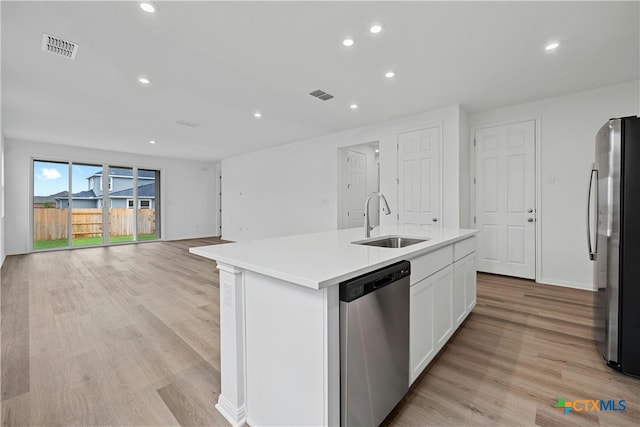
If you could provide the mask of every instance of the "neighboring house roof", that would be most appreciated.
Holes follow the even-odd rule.
[[[34,196],[33,201],[35,202],[33,203],[38,203],[55,202],[56,198],[63,195],[66,196],[68,192],[64,191],[62,192],[61,192],[46,196]]]
[[[154,198],[155,194],[155,182],[153,183],[146,184],[138,187],[138,198]],[[133,188],[128,188],[130,189],[126,189],[109,193],[109,197],[116,198],[120,197],[133,198]]]
[[[96,198],[96,195],[93,190],[87,190],[89,191],[84,191],[76,193],[72,193],[72,198],[75,199],[89,199]],[[68,199],[68,192],[64,191],[53,196],[48,197],[52,197],[57,200],[60,199]]]
[[[34,196],[34,203],[38,203],[53,202],[57,200],[66,200],[69,198],[67,190],[48,196]],[[138,186],[138,198],[155,198],[155,182],[151,183]],[[93,190],[89,190],[71,194],[73,199],[102,199],[102,196],[97,196]],[[133,198],[133,188],[112,192],[107,195],[111,198]]]
[[[109,176],[116,176],[133,177],[133,170],[125,168],[109,168]],[[155,171],[145,170],[138,170],[138,178],[155,178]],[[89,178],[95,176],[102,176],[102,170],[90,176]]]

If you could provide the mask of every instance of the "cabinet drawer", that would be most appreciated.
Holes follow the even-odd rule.
[[[410,282],[411,286],[431,275],[452,263],[453,257],[453,248],[451,245],[409,260],[411,264],[411,271]]]
[[[456,243],[453,246],[454,257],[454,261],[458,261],[467,255],[475,251],[476,251],[476,236],[471,237]]]

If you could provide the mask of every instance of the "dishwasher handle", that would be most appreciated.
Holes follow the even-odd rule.
[[[387,274],[381,278],[371,282],[371,287],[375,290],[383,287],[395,281],[394,274]]]

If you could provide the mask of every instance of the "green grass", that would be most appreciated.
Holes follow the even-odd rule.
[[[58,240],[52,240],[34,241],[33,248],[37,250],[42,249],[47,249],[65,247],[69,246],[67,239],[62,239]],[[103,243],[101,235],[96,237],[91,237],[77,238],[72,240],[72,246],[98,245]],[[133,242],[133,236],[110,236],[108,243]],[[144,234],[138,236],[138,241],[147,241],[156,239],[156,234]]]

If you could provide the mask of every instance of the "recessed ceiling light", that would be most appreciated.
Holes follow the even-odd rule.
[[[374,34],[380,33],[382,30],[382,26],[379,24],[375,24],[370,27],[370,32]]]
[[[262,117],[262,113],[260,112],[255,112],[254,115],[255,118],[260,118]]]
[[[350,107],[350,109],[357,109],[358,107],[358,105],[356,104],[351,104]]]
[[[342,43],[345,47],[349,47],[354,45],[355,42],[354,39],[350,38],[345,38]]]
[[[150,140],[149,143],[152,144],[156,144],[156,141],[154,140]]]
[[[389,71],[385,73],[385,77],[390,78],[394,77],[395,76],[395,72],[393,71]]]
[[[150,80],[148,78],[144,77],[140,77],[138,80],[138,82],[144,85],[148,85],[150,84]]]
[[[560,44],[557,42],[550,42],[545,48],[545,50],[550,51],[554,50],[558,48]]]
[[[154,4],[147,2],[143,2],[139,4],[139,5],[142,10],[148,13],[153,13],[156,11],[156,7]]]

